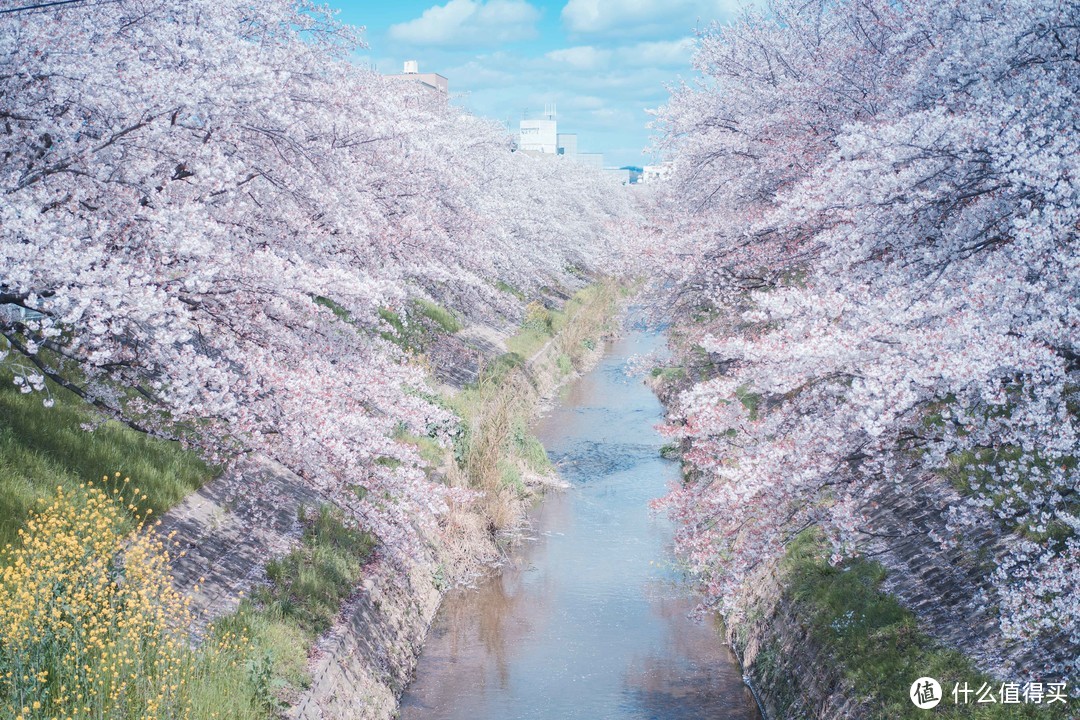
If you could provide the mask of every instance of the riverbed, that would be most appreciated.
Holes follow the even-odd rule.
[[[570,489],[549,495],[531,514],[534,539],[523,544],[499,574],[448,594],[431,629],[413,681],[401,699],[402,720],[692,720],[759,720],[755,705],[713,617],[690,618],[698,600],[671,557],[671,522],[649,511],[648,503],[679,478],[679,464],[659,457],[663,440],[654,428],[663,418],[662,406],[640,378],[627,378],[624,367],[631,356],[663,350],[663,335],[636,325],[615,342],[598,366],[565,388],[555,407],[538,422],[537,433]]]

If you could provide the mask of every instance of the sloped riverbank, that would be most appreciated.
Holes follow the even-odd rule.
[[[306,667],[292,668],[293,676],[276,682],[275,695],[288,716],[300,718],[392,718],[398,697],[410,677],[443,592],[456,575],[476,573],[500,556],[520,521],[511,514],[545,486],[540,472],[530,472],[519,444],[530,448],[528,436],[504,438],[505,430],[531,415],[545,396],[601,356],[607,324],[617,309],[619,290],[612,282],[603,282],[572,297],[548,297],[548,333],[537,333],[527,359],[507,351],[507,344],[521,347],[512,332],[485,326],[470,326],[438,340],[442,349],[435,371],[449,404],[460,403],[469,442],[443,450],[417,437],[432,454],[430,472],[448,482],[476,487],[478,468],[470,466],[470,457],[482,445],[494,454],[480,455],[499,467],[486,494],[492,502],[455,510],[443,523],[441,537],[427,536],[421,552],[408,557],[388,556],[377,546],[363,567],[360,585],[343,601],[332,624],[307,651]],[[169,511],[161,528],[184,553],[175,563],[176,585],[191,598],[200,629],[245,607],[243,598],[267,584],[266,566],[298,546],[305,532],[304,514],[334,503],[302,479],[268,458],[252,455]],[[263,489],[254,500],[242,491],[252,482]],[[494,527],[492,517],[506,512],[506,527]],[[505,502],[507,511],[492,505]]]

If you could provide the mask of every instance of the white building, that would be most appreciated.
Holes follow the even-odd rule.
[[[666,162],[656,165],[645,165],[642,170],[642,174],[640,180],[641,183],[653,183],[662,181],[668,178],[671,173],[671,163]]]
[[[557,133],[557,154],[565,156],[572,157],[577,155],[577,135],[574,133]]]
[[[578,153],[576,156],[576,161],[591,167],[598,169],[603,169],[603,153]]]
[[[549,105],[544,108],[544,119],[523,119],[519,121],[519,131],[516,139],[518,151],[524,154],[540,157],[562,157],[574,162],[578,162],[600,170],[604,167],[602,153],[583,153],[578,151],[578,137],[576,133],[558,133],[555,105]]]
[[[548,155],[558,155],[558,141],[557,124],[554,119],[547,119],[531,120],[521,119],[519,126],[519,149],[523,152]]]
[[[626,185],[630,184],[631,180],[631,172],[629,168],[618,168],[610,167],[604,169],[605,174],[611,175],[618,179],[621,184]]]
[[[386,77],[391,79],[418,82],[426,86],[444,94],[448,94],[448,79],[436,73],[419,73],[418,61],[410,60],[404,63],[403,73],[388,75]]]

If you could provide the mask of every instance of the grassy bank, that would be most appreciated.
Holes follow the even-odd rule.
[[[0,621],[4,637],[0,650],[0,719],[41,720],[60,717],[111,720],[256,717],[242,711],[257,707],[255,687],[245,666],[249,648],[245,637],[224,632],[195,649],[189,645],[187,632],[192,620],[186,599],[173,588],[166,543],[150,530],[152,517],[130,483],[121,480],[123,490],[105,490],[90,482],[71,491],[59,486],[49,497],[42,497],[25,523],[20,523],[18,544],[3,551],[0,581]]]
[[[779,569],[783,592],[780,603],[798,619],[798,624],[806,629],[810,642],[828,657],[828,670],[847,683],[846,696],[863,702],[866,720],[916,720],[924,717],[988,720],[1032,719],[1061,720],[1070,717],[1067,707],[1060,704],[977,704],[973,694],[967,704],[954,704],[952,693],[956,683],[976,691],[987,683],[998,698],[1001,681],[979,671],[965,655],[944,647],[922,632],[914,614],[881,589],[887,572],[880,564],[864,559],[850,559],[835,567],[828,564],[825,543],[812,531],[806,531],[792,543]],[[776,702],[780,717],[796,717],[790,711],[800,694],[803,675],[816,669],[798,667],[792,648],[781,647],[775,636],[760,651],[749,670],[756,683]],[[939,680],[945,699],[932,711],[918,709],[907,696],[912,682],[925,675]],[[736,638],[744,645],[748,627],[735,627]]]
[[[529,429],[541,397],[568,375],[581,368],[607,331],[621,295],[620,287],[613,281],[604,280],[579,291],[559,310],[548,310],[538,303],[530,304],[522,328],[506,342],[510,352],[498,358],[483,370],[475,383],[445,401],[461,419],[462,429],[455,442],[451,481],[484,491],[483,511],[489,532],[494,534],[514,528],[521,521],[529,476],[547,475],[552,469],[543,447]]]
[[[92,610],[121,637],[125,627],[145,627],[154,647],[140,645],[138,665],[101,681],[111,683],[82,717],[107,718],[164,717],[266,719],[278,716],[310,686],[309,652],[338,619],[344,604],[358,587],[377,541],[330,507],[308,508],[301,516],[303,535],[293,552],[266,565],[267,582],[241,601],[237,612],[217,620],[193,649],[186,636],[193,623],[179,594],[169,591],[168,561],[152,560],[158,603],[121,617],[106,599]],[[7,377],[0,379],[0,540],[19,548],[27,537],[18,535],[32,508],[58,490],[73,497],[99,489],[117,499],[113,510],[117,519],[106,542],[92,536],[100,528],[85,528],[87,546],[101,550],[100,571],[118,588],[117,577],[138,567],[126,553],[140,518],[159,516],[218,472],[176,444],[156,440],[104,419],[77,397],[50,385],[55,407],[44,408],[41,395],[21,395]],[[488,544],[519,523],[532,478],[552,472],[544,448],[529,430],[540,398],[564,377],[582,368],[607,328],[620,294],[614,283],[604,282],[577,293],[560,311],[533,312],[509,345],[529,353],[509,352],[488,365],[475,384],[442,401],[462,418],[461,430],[450,452],[430,438],[408,437],[431,465],[443,464],[450,481],[484,491],[479,513],[470,509]],[[452,334],[460,329],[456,316],[431,303],[416,303],[412,322],[395,327],[393,314],[384,319],[394,337],[409,346],[411,327]],[[0,709],[0,719],[52,717],[46,711],[61,712],[59,689],[43,700],[21,693],[19,681],[7,687],[3,705],[16,708],[11,715]],[[50,677],[76,676],[84,658],[50,660]],[[153,689],[161,686],[155,667],[171,667],[167,688],[168,707]],[[39,552],[28,577],[47,572],[48,554]],[[137,484],[142,507],[126,507]],[[59,587],[72,567],[57,569]],[[4,591],[16,598],[21,588],[10,584]],[[82,595],[67,603],[81,607]]]
[[[308,652],[318,638],[332,626],[344,601],[357,589],[363,574],[363,567],[373,553],[376,543],[374,536],[349,526],[339,509],[325,506],[307,511],[300,517],[305,531],[300,545],[284,557],[270,562],[266,568],[268,582],[242,601],[236,612],[217,621],[209,639],[211,645],[229,637],[247,638],[248,646],[245,662],[248,674],[243,678],[256,702],[243,713],[229,716],[245,719],[274,717],[297,698],[309,685]]]
[[[0,371],[0,547],[16,540],[16,532],[37,500],[52,493],[58,485],[72,492],[85,481],[116,473],[138,479],[155,514],[160,515],[218,473],[218,469],[207,465],[192,451],[184,449],[177,443],[152,438],[113,421],[104,421],[100,413],[73,394],[49,383],[49,392],[55,403],[52,408],[43,406],[44,396],[38,393],[21,394],[8,373]]]

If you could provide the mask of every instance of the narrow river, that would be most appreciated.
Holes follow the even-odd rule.
[[[635,327],[613,346],[600,365],[566,389],[557,408],[540,421],[537,432],[571,489],[550,495],[532,514],[537,541],[525,543],[501,574],[481,582],[477,588],[450,592],[431,630],[413,682],[402,697],[402,720],[586,720],[755,720],[760,717],[714,622],[688,619],[696,599],[672,566],[670,521],[650,514],[646,504],[680,476],[678,464],[659,457],[662,440],[653,428],[662,418],[662,407],[646,385],[623,374],[627,358],[663,348],[661,334]]]

